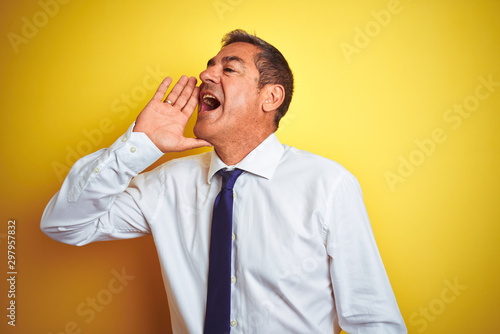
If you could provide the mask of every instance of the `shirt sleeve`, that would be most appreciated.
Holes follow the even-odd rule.
[[[150,230],[142,208],[138,204],[143,195],[145,186],[148,182],[147,177],[139,177],[130,185],[131,180],[164,154],[150,141],[146,134],[139,132],[133,132],[135,123],[130,126],[127,132],[108,148],[100,150],[78,160],[71,169],[61,188],[50,201],[45,209],[41,221],[41,230],[50,237],[58,241],[74,245],[83,245],[91,242],[114,239],[132,238],[149,234]]]
[[[345,172],[336,183],[328,201],[329,209],[328,218],[327,251],[330,258],[330,272],[339,324],[342,329],[348,333],[371,334],[393,334],[408,333],[400,312],[392,289],[378,250],[363,200],[361,189],[357,180],[352,174]]]

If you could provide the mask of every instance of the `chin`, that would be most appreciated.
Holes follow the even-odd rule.
[[[196,137],[197,138],[209,141],[210,142],[211,142],[209,138],[214,137],[210,135],[211,132],[206,125],[201,124],[197,121],[193,129],[193,132]]]

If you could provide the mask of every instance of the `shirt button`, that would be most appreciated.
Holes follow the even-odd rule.
[[[236,283],[236,277],[232,276],[234,277],[231,277],[231,282],[232,284]]]
[[[232,236],[232,240],[235,240],[236,238],[236,236],[233,232]]]
[[[124,142],[128,139],[127,136],[125,136],[122,138],[122,142]]]
[[[230,325],[232,327],[236,327],[237,325],[237,321],[235,320],[231,320]]]
[[[130,150],[132,153],[136,152],[136,148],[135,147],[131,147]]]
[[[100,169],[99,168],[95,168],[94,171],[95,173],[99,173]]]
[[[233,198],[236,199],[237,197],[237,196],[236,192],[233,192]]]

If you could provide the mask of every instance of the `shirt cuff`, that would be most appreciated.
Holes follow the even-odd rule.
[[[164,154],[149,138],[144,132],[133,132],[135,125],[135,121],[129,128],[125,134],[120,137],[110,146],[108,150],[115,153],[121,162],[130,169],[133,173],[137,175],[156,161]]]

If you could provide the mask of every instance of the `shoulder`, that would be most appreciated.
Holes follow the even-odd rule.
[[[211,157],[211,152],[207,152],[199,154],[192,155],[180,158],[173,159],[159,166],[159,168],[170,171],[183,171],[187,169],[189,170],[208,169],[210,165]]]
[[[211,158],[211,152],[206,152],[200,154],[187,156],[185,157],[173,159],[159,166],[158,169],[160,173],[164,173],[166,177],[181,178],[185,177],[190,179],[200,177],[198,176],[204,175],[206,177],[210,164]]]
[[[279,164],[276,174],[279,178],[287,182],[293,181],[298,187],[302,187],[314,189],[314,193],[320,194],[326,198],[333,192],[343,191],[348,188],[351,189],[359,188],[358,182],[354,175],[338,162],[313,153],[284,145],[285,150]]]
[[[183,157],[170,160],[162,164],[151,171],[141,174],[148,179],[156,180],[163,183],[169,180],[175,180],[183,182],[190,180],[195,180],[199,181],[206,178],[208,169],[210,165],[211,152],[206,152],[200,154]]]
[[[317,176],[322,178],[335,179],[344,174],[348,174],[352,175],[348,170],[339,163],[335,161],[311,152],[284,145],[285,150],[280,163],[284,165],[287,168],[293,169],[297,172],[308,173],[308,174],[313,173]]]

